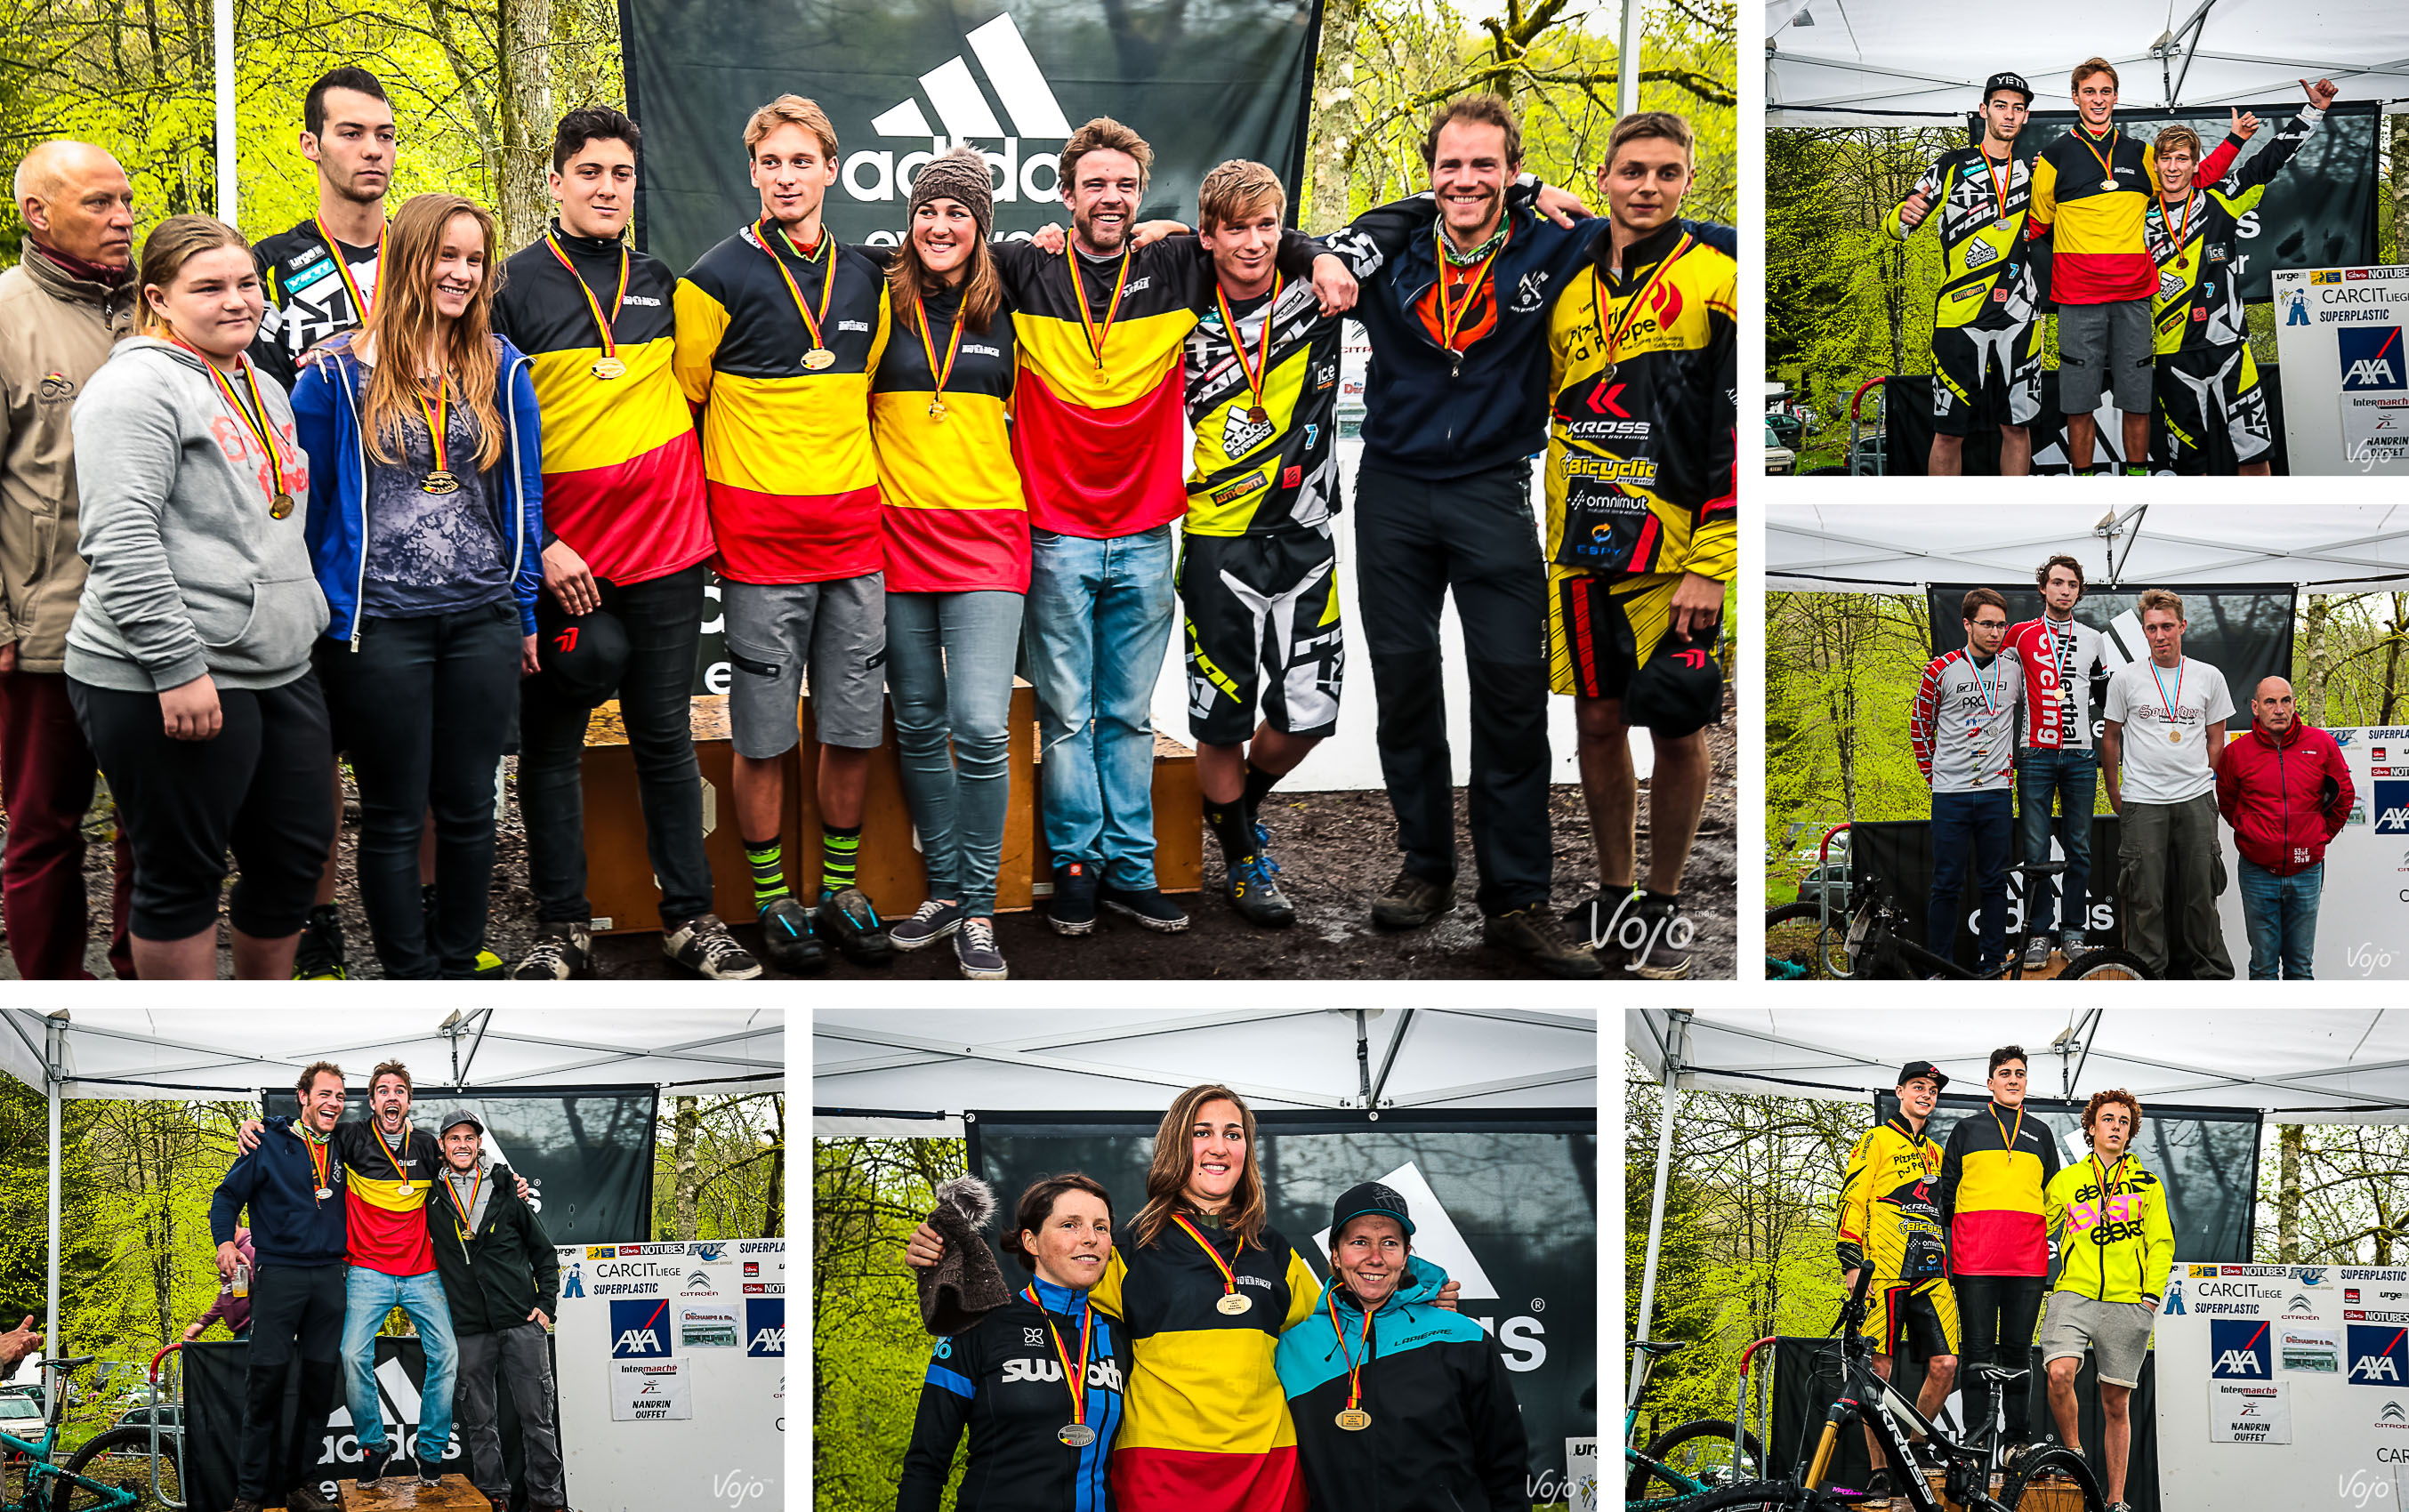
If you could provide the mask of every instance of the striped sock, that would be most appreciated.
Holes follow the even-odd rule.
[[[782,843],[775,838],[763,843],[744,842],[743,848],[752,874],[757,911],[779,898],[788,896],[789,891],[783,875]]]
[[[855,886],[858,856],[861,832],[860,825],[841,828],[823,825],[823,866],[822,886],[824,896]]]

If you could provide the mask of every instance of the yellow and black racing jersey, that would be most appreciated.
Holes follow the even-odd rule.
[[[2238,252],[2243,219],[2258,207],[2268,183],[2286,166],[2322,122],[2324,112],[2310,105],[2281,125],[2260,152],[2236,164],[2218,180],[2196,176],[2192,192],[2179,204],[2155,199],[2143,217],[2145,240],[2157,266],[2158,281],[2154,304],[2156,353],[2235,345],[2246,339],[2247,324],[2240,285],[2247,257]],[[2224,147],[2239,152],[2243,139],[2229,135]]]
[[[2038,310],[2038,284],[2025,243],[2032,179],[2031,166],[2011,156],[2003,163],[1988,158],[1981,148],[1968,146],[1939,159],[1918,179],[1911,193],[1925,196],[1929,206],[1921,224],[1934,227],[1942,255],[1941,281],[1936,302],[1935,324],[1942,328],[2012,329],[2027,324]],[[1903,223],[1904,201],[1884,216],[1883,228],[1903,241],[1916,230]]]
[[[1851,1155],[1839,1199],[1836,1252],[1845,1271],[1871,1266],[1877,1282],[1930,1280],[1946,1274],[1946,1238],[1939,1202],[1944,1156],[1941,1147],[1896,1116],[1860,1137]]]
[[[1621,275],[1609,271],[1610,237],[1598,237],[1594,254],[1559,293],[1551,316],[1551,407],[1547,471],[1548,552],[1558,566],[1608,577],[1686,571],[1728,583],[1737,569],[1735,448],[1737,363],[1736,263],[1674,223],[1625,248]]]
[[[1218,306],[1203,317],[1186,342],[1186,411],[1195,434],[1185,530],[1198,536],[1238,536],[1304,528],[1325,528],[1339,508],[1334,439],[1341,317],[1323,317],[1309,281],[1282,280],[1275,292],[1227,307],[1238,328],[1235,347]],[[1261,421],[1253,418],[1258,395],[1248,374],[1250,367],[1261,382]],[[1266,319],[1273,325],[1267,358],[1262,342]]]

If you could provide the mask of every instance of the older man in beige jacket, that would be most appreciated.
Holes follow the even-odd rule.
[[[88,922],[80,823],[94,793],[96,766],[68,700],[64,667],[65,635],[87,575],[79,549],[79,511],[70,414],[86,382],[131,327],[136,299],[130,183],[111,155],[88,144],[58,140],[35,147],[15,169],[13,196],[28,231],[21,264],[0,275],[0,805],[7,813],[6,842],[0,844],[0,906],[16,971],[25,978],[83,978]],[[122,832],[118,841],[111,960],[121,977],[134,974],[125,939],[132,865]]]

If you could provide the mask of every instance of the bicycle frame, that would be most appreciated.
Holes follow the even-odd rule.
[[[1652,1458],[1634,1444],[1638,1412],[1656,1357],[1645,1350],[1639,1351],[1643,1361],[1637,1385],[1626,1405],[1625,1434],[1625,1468],[1647,1468],[1662,1478],[1678,1483],[1684,1495],[1702,1493],[1715,1489]],[[1738,1445],[1735,1443],[1735,1464],[1738,1462]]]
[[[65,1390],[61,1390],[50,1394],[50,1400],[57,1404],[58,1418],[46,1416],[43,1437],[37,1444],[0,1432],[0,1451],[16,1451],[27,1456],[24,1483],[26,1502],[8,1505],[6,1512],[26,1512],[37,1505],[35,1490],[37,1480],[49,1480],[51,1490],[40,1500],[45,1503],[55,1497],[60,1487],[70,1487],[101,1494],[105,1498],[87,1512],[129,1512],[138,1505],[137,1495],[69,1474],[51,1461],[64,1418]]]

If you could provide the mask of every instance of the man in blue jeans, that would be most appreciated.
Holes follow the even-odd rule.
[[[2073,618],[2085,583],[2081,564],[2072,555],[2053,555],[2034,574],[2045,605],[2043,616],[2018,624],[2009,631],[2005,646],[2027,663],[2045,657],[2056,667],[2055,698],[2034,679],[2027,684],[2027,715],[2015,753],[2016,855],[2025,863],[2049,860],[2053,800],[2059,807],[2056,831],[2067,865],[2057,929],[2051,930],[2051,906],[2059,890],[2051,877],[2035,877],[2027,900],[2030,937],[2022,965],[2027,972],[2045,967],[2055,943],[2070,961],[2083,950],[2087,916],[2092,819],[2096,807],[2097,765],[2090,698],[2092,673],[2102,666],[2102,632]],[[2044,727],[2055,725],[2057,743],[2053,749],[2040,735]]]
[[[2326,846],[2347,822],[2356,790],[2341,748],[2330,733],[2300,721],[2289,682],[2273,676],[2262,679],[2253,693],[2251,729],[2227,746],[2215,767],[2218,811],[2233,829],[2238,857],[2237,875],[2250,946],[2249,977],[2256,980],[2311,980]]]
[[[2006,879],[2012,815],[2009,778],[2015,742],[2015,717],[2025,681],[2019,655],[2002,649],[2009,625],[2004,600],[1994,589],[1974,588],[1962,600],[1966,645],[1933,659],[1925,670],[1911,716],[1911,736],[1919,769],[1931,788],[1933,874],[1926,923],[1927,949],[1945,958],[1953,956],[1960,898],[1970,858],[1981,904],[1979,970],[1991,971],[2005,959]]]

